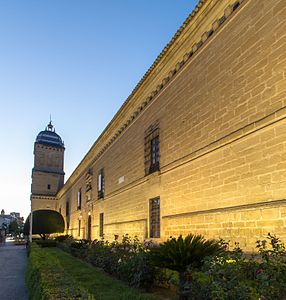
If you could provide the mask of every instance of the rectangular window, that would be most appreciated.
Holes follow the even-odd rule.
[[[67,201],[66,204],[66,217],[69,216],[69,201]]]
[[[78,220],[78,236],[80,236],[81,228],[81,220]]]
[[[98,199],[104,198],[104,171],[105,170],[101,169],[98,175]]]
[[[100,237],[103,237],[104,233],[104,228],[103,230],[104,224],[104,213],[100,213],[99,218],[99,233]]]
[[[160,238],[160,199],[158,196],[157,198],[151,199],[150,200],[149,206],[150,208],[150,238]]]
[[[81,187],[78,191],[77,198],[77,209],[80,210],[81,208],[82,194],[82,192]]]
[[[47,186],[48,191],[49,190],[51,189],[51,185],[49,183]]]
[[[147,175],[160,170],[160,147],[159,130],[159,126],[158,122],[148,128],[145,132],[144,148],[145,156],[145,175]]]
[[[151,149],[150,153],[151,157],[151,162],[150,166],[149,173],[151,173],[160,169],[159,166],[159,135],[155,137],[151,140]]]

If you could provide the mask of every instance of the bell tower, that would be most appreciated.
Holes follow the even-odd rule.
[[[32,170],[31,200],[32,210],[45,209],[57,210],[56,194],[64,184],[64,153],[65,149],[64,144],[60,136],[56,133],[51,121],[50,121],[46,128],[37,135],[34,145],[34,166]]]

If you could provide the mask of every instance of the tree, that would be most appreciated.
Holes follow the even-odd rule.
[[[153,262],[156,266],[166,268],[173,270],[178,271],[179,275],[179,291],[178,291],[180,299],[186,299],[184,288],[187,280],[186,271],[189,270],[193,270],[202,266],[205,257],[210,256],[217,254],[223,250],[223,249],[219,242],[215,240],[207,240],[201,235],[196,235],[190,234],[183,238],[181,234],[176,240],[176,238],[172,238],[163,243],[156,246],[151,250],[150,254]]]
[[[64,232],[64,220],[61,214],[56,211],[50,210],[37,210],[33,212],[32,221],[33,221],[32,228],[32,234],[39,234],[43,240],[46,238],[48,234],[55,233],[59,233]],[[24,229],[24,233],[25,235],[29,235],[30,227],[30,214],[29,216],[25,222]]]
[[[9,233],[13,235],[14,236],[16,236],[20,234],[20,229],[17,221],[15,220],[13,220],[9,225]]]

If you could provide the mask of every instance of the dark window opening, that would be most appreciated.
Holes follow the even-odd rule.
[[[66,216],[69,216],[69,212],[70,214],[69,209],[69,201],[67,201],[66,204]]]
[[[81,208],[82,196],[82,192],[81,187],[78,191],[77,198],[77,209],[80,210]]]
[[[98,175],[98,199],[104,198],[104,171],[105,170],[101,169]]]
[[[49,190],[51,189],[51,185],[49,183],[47,186],[48,191]]]
[[[81,228],[81,220],[78,220],[78,236],[80,236]]]
[[[160,238],[160,199],[158,196],[157,198],[151,199],[150,200],[150,205],[149,203],[150,211],[150,238]]]
[[[100,213],[99,220],[99,233],[100,237],[103,237],[104,233],[104,227],[103,229],[104,225],[104,213]]]

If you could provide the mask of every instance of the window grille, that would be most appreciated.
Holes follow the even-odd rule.
[[[99,233],[100,237],[103,237],[104,233],[104,227],[103,229],[104,225],[104,213],[100,213],[99,220]]]
[[[145,175],[147,175],[160,170],[160,147],[159,130],[158,123],[154,124],[154,125],[149,127],[145,134],[144,148],[145,154]]]
[[[78,236],[80,236],[81,228],[80,229],[81,225],[81,220],[78,220]]]
[[[160,199],[158,196],[157,198],[151,199],[150,200],[149,209],[150,207],[150,238],[159,238],[160,236]]]

